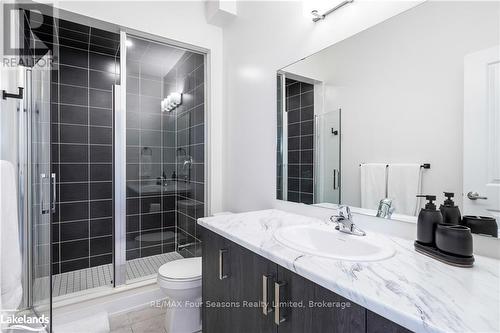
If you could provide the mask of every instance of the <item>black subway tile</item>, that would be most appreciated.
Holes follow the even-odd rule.
[[[300,106],[303,107],[309,106],[313,105],[314,97],[313,93],[311,90],[310,92],[304,93],[300,95]]]
[[[300,109],[300,113],[301,121],[306,121],[315,119],[314,118],[314,106],[308,106],[310,107],[305,107]]]
[[[313,180],[311,179],[301,179],[300,182],[300,190],[301,192],[312,193],[313,191]]]
[[[89,87],[91,88],[112,91],[113,86],[115,83],[116,77],[114,73],[99,71],[90,70],[90,76]]]
[[[88,70],[80,68],[61,65],[60,68],[60,83],[63,84],[84,87],[88,87]]]
[[[161,213],[156,213],[154,214],[143,214],[141,217],[141,230],[156,229],[161,228],[162,226],[162,222]]]
[[[300,148],[303,149],[313,149],[313,144],[314,136],[312,135],[307,135],[305,136],[301,136],[300,139]]]
[[[58,20],[58,24],[60,28],[70,30],[77,31],[77,32],[89,34],[90,28],[89,26],[82,25],[77,23],[60,19]]]
[[[78,240],[76,241],[71,241],[60,243],[61,251],[61,260],[65,261],[89,256],[89,244],[88,240]]]
[[[118,68],[116,67],[119,63],[115,63],[115,59],[114,56],[105,55],[92,52],[90,52],[89,55],[89,66],[91,70],[96,70],[108,72],[112,73],[116,73]]]
[[[61,221],[67,221],[80,220],[87,219],[89,214],[89,202],[78,202],[76,203],[63,203],[59,204],[60,213],[60,217]]]
[[[305,135],[312,135],[314,132],[314,123],[311,119],[311,121],[307,121],[303,122],[300,123],[300,134],[304,136]]]
[[[157,255],[162,253],[162,246],[160,245],[156,245],[158,246],[150,246],[143,248],[141,248],[141,257],[146,257],[154,255]]]
[[[60,145],[60,162],[62,163],[66,162],[67,163],[75,163],[73,162],[79,163],[88,161],[88,147],[85,145],[76,145],[66,144],[64,145]]]
[[[113,214],[113,201],[111,200],[103,200],[101,201],[94,201],[90,202],[90,217],[93,218],[111,217]]]
[[[90,125],[101,126],[109,126],[109,127],[113,126],[113,114],[112,110],[108,109],[94,108],[90,108],[89,111],[89,117]]]
[[[134,232],[139,230],[139,216],[137,215],[133,215],[135,216],[127,216],[126,219],[126,232]]]
[[[297,193],[300,189],[300,182],[298,178],[290,178],[289,176],[288,181],[288,189],[291,191],[297,191]]]
[[[59,106],[60,114],[60,123],[87,125],[88,123],[88,111],[87,107],[76,106],[70,105],[63,105],[65,104]]]
[[[88,200],[88,183],[71,183],[67,184],[63,183],[59,185],[59,193],[58,191],[59,202],[83,201]]]
[[[288,124],[299,122],[300,122],[300,118],[301,114],[300,113],[300,109],[296,109],[298,110],[292,110],[287,112],[288,120]]]
[[[111,254],[104,254],[106,255],[102,255],[91,257],[90,258],[90,267],[94,267],[97,266],[111,264],[113,261],[113,255]],[[108,280],[110,281],[106,281],[107,284],[112,284],[112,280]]]
[[[83,68],[88,68],[88,57],[87,52],[77,49],[61,46],[59,48],[60,53],[59,60],[61,64],[75,66]]]
[[[88,105],[88,89],[83,87],[77,87],[65,85],[59,85],[60,93],[60,102],[64,104],[68,104],[86,106]]]
[[[90,237],[97,237],[111,235],[113,234],[113,219],[111,218],[105,218],[103,219],[94,219],[90,220]]]
[[[288,177],[292,177],[297,178],[300,176],[300,165],[298,164],[288,164]]]
[[[91,238],[90,241],[90,255],[93,256],[111,253],[113,250],[113,238],[110,236],[106,237]]]
[[[113,133],[112,128],[108,127],[97,127],[91,126],[90,129],[90,143],[93,144],[106,144],[111,145],[113,142]]]
[[[127,215],[134,214],[138,214],[139,212],[139,199],[134,198],[132,199],[128,199],[130,198],[126,199],[126,213]]]
[[[107,199],[112,199],[113,195],[113,183],[111,182],[96,182],[98,183],[92,182],[94,183],[90,183],[90,200]]]
[[[94,89],[90,89],[89,96],[89,100],[91,108],[92,107],[106,108],[110,109],[112,106],[112,95],[111,91],[103,91]]]
[[[312,164],[313,162],[313,150],[304,150],[306,151],[301,151],[301,157],[300,155],[301,161],[301,163],[306,164]]]
[[[88,258],[84,258],[84,259],[73,260],[69,261],[64,261],[60,262],[60,266],[61,268],[60,273],[63,273],[76,270],[84,269],[89,267],[89,262]],[[76,246],[78,245],[73,245]]]
[[[89,237],[89,228],[88,230],[89,225],[88,221],[80,221],[76,222],[72,222],[60,223],[60,241],[67,241],[81,239],[85,239]]]
[[[60,143],[69,143],[88,144],[88,126],[73,125],[69,125],[64,124],[60,125]]]
[[[113,177],[113,165],[111,164],[98,164],[92,163],[90,166],[90,180],[93,181],[111,181]]]
[[[290,97],[286,99],[286,109],[287,111],[290,110],[298,109],[300,106],[300,95],[298,95],[296,96]]]
[[[115,41],[120,41],[120,36],[118,33],[105,30],[98,29],[92,26],[91,35],[106,38]]]
[[[113,161],[112,146],[99,146],[95,145],[90,147],[90,157],[91,163],[110,163]]]

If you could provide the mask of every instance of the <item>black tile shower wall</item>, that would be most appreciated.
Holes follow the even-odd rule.
[[[54,274],[100,265],[113,263],[113,132],[112,85],[119,81],[119,60],[116,56],[119,49],[119,35],[66,21],[57,20],[58,34],[52,78],[52,101],[51,108],[52,139],[52,170],[57,176],[57,203],[52,225],[53,239],[53,270]]]
[[[197,227],[196,219],[204,216],[205,209],[205,179],[204,175],[205,169],[205,111],[205,71],[203,55],[187,51],[164,79],[164,91],[165,95],[175,92],[183,92],[183,103],[170,113],[175,117],[176,133],[176,141],[175,152],[171,157],[176,165],[176,176],[178,184],[176,208],[178,237],[177,250],[185,257],[190,257],[200,255],[200,236]],[[165,116],[169,118],[168,111]]]
[[[286,91],[286,107],[288,122],[288,163],[287,198],[290,201],[312,204],[314,197],[314,85],[302,82],[296,80],[286,79],[285,87]]]

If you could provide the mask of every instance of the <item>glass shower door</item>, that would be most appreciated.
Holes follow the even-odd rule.
[[[205,59],[202,53],[142,37],[129,35],[122,31],[121,39],[121,109],[115,119],[117,131],[124,137],[116,137],[116,151],[125,153],[125,158],[119,154],[115,157],[117,182],[124,182],[117,192],[117,203],[124,202],[121,208],[117,206],[117,224],[126,221],[125,227],[115,224],[115,230],[121,230],[117,241],[116,261],[117,269],[116,284],[135,282],[155,276],[160,266],[172,260],[200,255],[201,245],[195,219],[205,216]]]
[[[316,170],[315,174],[320,181],[316,181],[315,193],[316,203],[332,203],[341,204],[341,172],[340,168],[341,164],[341,110],[338,109],[315,116],[316,126]]]
[[[31,185],[31,190],[28,190],[31,210],[30,212],[32,253],[31,258],[31,298],[33,311],[40,317],[50,318],[51,304],[51,216],[55,209],[55,178],[56,174],[51,172],[51,138],[50,99],[51,69],[48,65],[51,55],[47,54],[36,63],[28,73],[27,103],[28,107],[27,111],[29,134],[29,162],[31,181],[27,183]],[[51,326],[49,321],[46,326]]]

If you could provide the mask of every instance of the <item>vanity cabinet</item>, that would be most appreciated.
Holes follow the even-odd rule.
[[[405,333],[409,331],[394,323],[367,310],[363,307],[342,297],[283,267],[205,228],[202,228],[202,261],[203,332],[208,333],[258,332],[266,333],[341,332],[373,332],[398,332]]]

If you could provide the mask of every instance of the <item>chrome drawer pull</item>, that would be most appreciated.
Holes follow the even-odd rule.
[[[269,304],[268,296],[269,280],[272,279],[272,275],[263,275],[262,278],[262,310],[263,314],[267,316],[267,314],[273,311],[273,309]]]
[[[228,275],[224,273],[223,260],[224,262],[224,254],[228,252],[228,250],[226,249],[220,249],[219,252],[219,279],[222,280],[227,278],[228,276]]]
[[[281,316],[280,300],[281,302],[280,295],[280,288],[286,285],[286,283],[284,282],[275,282],[274,286],[275,300],[275,311],[274,320],[275,324],[279,326],[280,324],[286,320],[286,318]]]

